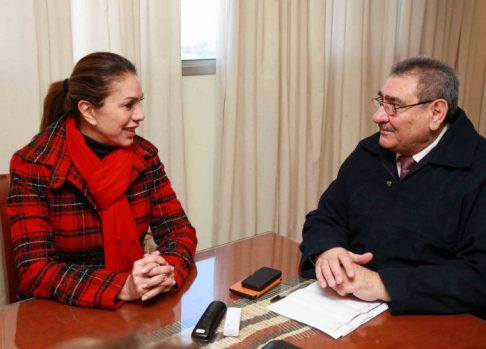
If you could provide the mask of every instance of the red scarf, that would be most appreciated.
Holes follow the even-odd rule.
[[[125,193],[130,181],[134,158],[131,147],[121,147],[113,151],[101,161],[87,145],[81,133],[77,128],[74,118],[69,117],[66,122],[66,138],[68,152],[76,168],[87,183],[89,191],[94,198],[101,211],[105,264],[106,269],[116,271],[131,271],[134,262],[142,257],[144,252],[140,244],[136,225]]]

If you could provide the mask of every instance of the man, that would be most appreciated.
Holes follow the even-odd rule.
[[[418,313],[447,314],[473,312],[486,305],[486,140],[476,132],[463,110],[457,107],[459,82],[454,70],[442,61],[423,57],[405,59],[393,67],[390,75],[374,101],[378,108],[372,119],[379,127],[379,132],[361,141],[341,167],[337,177],[321,197],[318,208],[307,215],[303,231],[301,274],[306,277],[316,277],[321,287],[331,287],[340,295],[352,294],[366,301],[382,300],[387,301],[393,314]]]

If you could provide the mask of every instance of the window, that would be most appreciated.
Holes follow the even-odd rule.
[[[183,62],[183,75],[190,75],[215,74],[216,44],[216,34],[218,20],[219,0],[181,0],[181,55]]]

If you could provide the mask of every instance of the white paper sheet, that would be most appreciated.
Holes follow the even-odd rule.
[[[285,298],[269,306],[268,309],[286,317],[290,318],[316,328],[326,333],[335,339],[344,336],[384,311],[389,308],[385,302],[367,302],[359,300],[353,296],[343,297],[339,296],[334,290],[328,288],[322,289],[317,282],[316,282],[305,288],[295,291]]]

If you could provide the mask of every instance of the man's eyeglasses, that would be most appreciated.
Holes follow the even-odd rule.
[[[377,97],[372,99],[372,101],[377,109],[383,106],[385,111],[388,116],[394,116],[396,115],[398,110],[403,108],[407,108],[419,105],[430,103],[434,101],[434,100],[427,101],[409,105],[401,106],[396,105],[391,103],[383,102],[382,98],[381,97]]]

